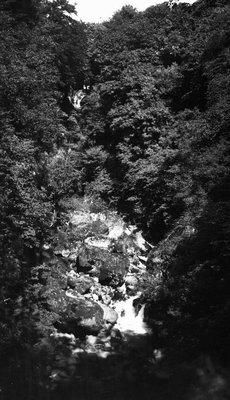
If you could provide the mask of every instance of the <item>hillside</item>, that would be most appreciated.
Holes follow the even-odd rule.
[[[0,208],[0,370],[0,398],[4,400],[74,399],[92,399],[92,392],[98,400],[146,399],[169,400],[172,392],[176,400],[226,400],[230,394],[229,371],[230,339],[229,335],[230,287],[229,260],[230,253],[229,156],[230,100],[230,7],[228,0],[198,0],[192,5],[163,3],[140,12],[128,5],[117,11],[110,20],[100,24],[86,24],[74,20],[69,16],[77,10],[66,1],[3,0],[0,5],[0,142],[1,183]],[[139,324],[137,331],[124,318],[129,303],[130,320]],[[124,327],[131,327],[128,335]]]

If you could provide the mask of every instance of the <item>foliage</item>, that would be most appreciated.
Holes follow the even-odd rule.
[[[45,241],[50,241],[52,220],[56,199],[56,187],[51,189],[47,176],[52,175],[52,167],[49,172],[47,160],[51,160],[56,150],[64,141],[63,133],[69,138],[74,134],[65,127],[65,115],[60,107],[66,90],[71,85],[75,87],[83,75],[85,51],[85,40],[83,24],[71,20],[65,12],[72,12],[74,8],[65,1],[56,1],[51,4],[45,1],[14,1],[6,0],[0,4],[0,93],[1,104],[0,149],[1,180],[0,211],[0,262],[1,266],[0,277],[0,328],[2,333],[0,341],[1,365],[1,383],[4,387],[5,374],[2,369],[11,372],[13,354],[17,348],[18,365],[24,366],[27,373],[31,347],[40,335],[37,323],[41,310],[36,309],[36,292],[34,284],[30,279],[32,269],[42,261],[42,248]],[[24,365],[24,353],[29,356]],[[15,374],[19,373],[14,369]]]
[[[175,3],[171,7],[166,3],[150,7],[142,13],[126,5],[104,24],[83,24],[70,18],[75,9],[65,0],[46,1],[22,0],[4,0],[0,6],[0,119],[0,176],[2,192],[0,198],[0,252],[1,272],[0,307],[2,335],[0,341],[2,359],[15,348],[20,348],[19,356],[26,350],[25,368],[28,373],[32,345],[44,345],[45,371],[42,379],[46,380],[56,347],[46,340],[47,331],[41,327],[52,325],[52,315],[43,314],[44,306],[39,293],[50,272],[55,270],[50,262],[44,263],[43,245],[55,239],[55,229],[61,222],[60,212],[82,207],[82,196],[87,195],[99,210],[106,208],[104,201],[123,212],[128,220],[140,226],[146,235],[156,246],[148,261],[150,278],[146,278],[145,295],[149,303],[149,317],[163,346],[187,346],[190,350],[214,351],[227,361],[226,351],[229,337],[226,328],[229,317],[228,270],[230,246],[228,238],[230,226],[229,213],[229,87],[230,77],[229,26],[230,8],[227,0],[200,0],[192,5]],[[81,110],[74,110],[68,99],[70,91],[81,89],[84,82],[90,87],[83,101]],[[5,371],[13,368],[11,359]],[[93,207],[90,201],[84,207]],[[28,399],[35,395],[28,392]],[[38,360],[36,353],[31,359]]]
[[[157,307],[166,317],[162,330],[162,337],[168,320],[169,331],[163,343],[170,343],[170,335],[180,345],[182,340],[189,342],[192,349],[198,345],[206,351],[215,348],[216,353],[224,354],[228,340],[224,338],[229,298],[227,291],[229,279],[226,267],[229,254],[229,242],[226,238],[229,231],[228,203],[229,195],[229,52],[229,4],[225,1],[206,2],[202,0],[191,5],[178,3],[169,8],[167,3],[151,7],[142,13],[128,6],[116,13],[111,20],[99,26],[88,28],[90,40],[88,53],[94,90],[89,97],[91,109],[86,104],[83,110],[84,119],[79,123],[91,142],[103,147],[108,155],[106,168],[111,180],[109,196],[111,202],[121,209],[129,219],[141,226],[145,233],[158,246],[149,259],[150,273],[163,272],[164,279],[159,284],[159,297],[155,298],[156,280],[148,285],[148,297],[153,308],[149,315],[153,318]],[[183,339],[178,340],[177,330],[181,333]]]

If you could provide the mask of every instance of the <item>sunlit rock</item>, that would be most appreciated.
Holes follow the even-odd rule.
[[[99,239],[94,237],[89,237],[85,239],[85,243],[90,246],[97,247],[103,249],[108,250],[109,246],[110,246],[111,240],[107,238],[103,238]]]
[[[145,239],[143,237],[141,232],[137,232],[135,235],[135,239],[137,240],[135,240],[137,245],[142,251],[146,251],[147,250],[146,245]]]
[[[113,309],[105,305],[101,304],[101,306],[103,310],[104,314],[103,315],[103,319],[107,322],[112,323],[110,324],[115,324],[118,318],[118,316],[117,312]]]
[[[139,281],[136,275],[132,274],[127,274],[127,276],[125,278],[125,282],[127,289],[132,290],[134,290],[136,286],[137,286]]]
[[[110,230],[108,236],[109,239],[114,239],[116,240],[124,234],[124,223],[119,221],[119,222],[116,223]]]

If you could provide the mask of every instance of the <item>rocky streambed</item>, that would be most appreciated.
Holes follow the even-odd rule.
[[[52,317],[52,324],[50,328],[50,340],[57,347],[64,344],[68,350],[68,357],[74,366],[87,357],[96,357],[97,362],[121,355],[124,349],[124,344],[131,338],[135,342],[134,338],[149,336],[150,330],[147,326],[144,319],[144,307],[141,290],[143,278],[145,277],[147,256],[152,246],[146,242],[142,235],[135,226],[127,225],[124,221],[116,212],[106,211],[91,212],[89,204],[83,202],[83,206],[68,213],[63,229],[58,229],[54,245],[44,244],[43,255],[49,270],[45,288],[44,305]],[[63,368],[59,368],[58,363],[50,372],[50,380],[54,385],[63,380]],[[131,351],[136,351],[136,344]]]

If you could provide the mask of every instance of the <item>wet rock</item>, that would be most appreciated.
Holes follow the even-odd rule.
[[[130,275],[132,274],[125,276],[125,282],[127,289],[131,290],[135,289],[135,288],[138,284],[138,278],[134,275]]]
[[[110,307],[109,307],[105,305],[101,305],[102,308],[104,312],[103,317],[104,321],[105,321],[111,324],[115,324],[118,318],[118,315],[116,311]]]

